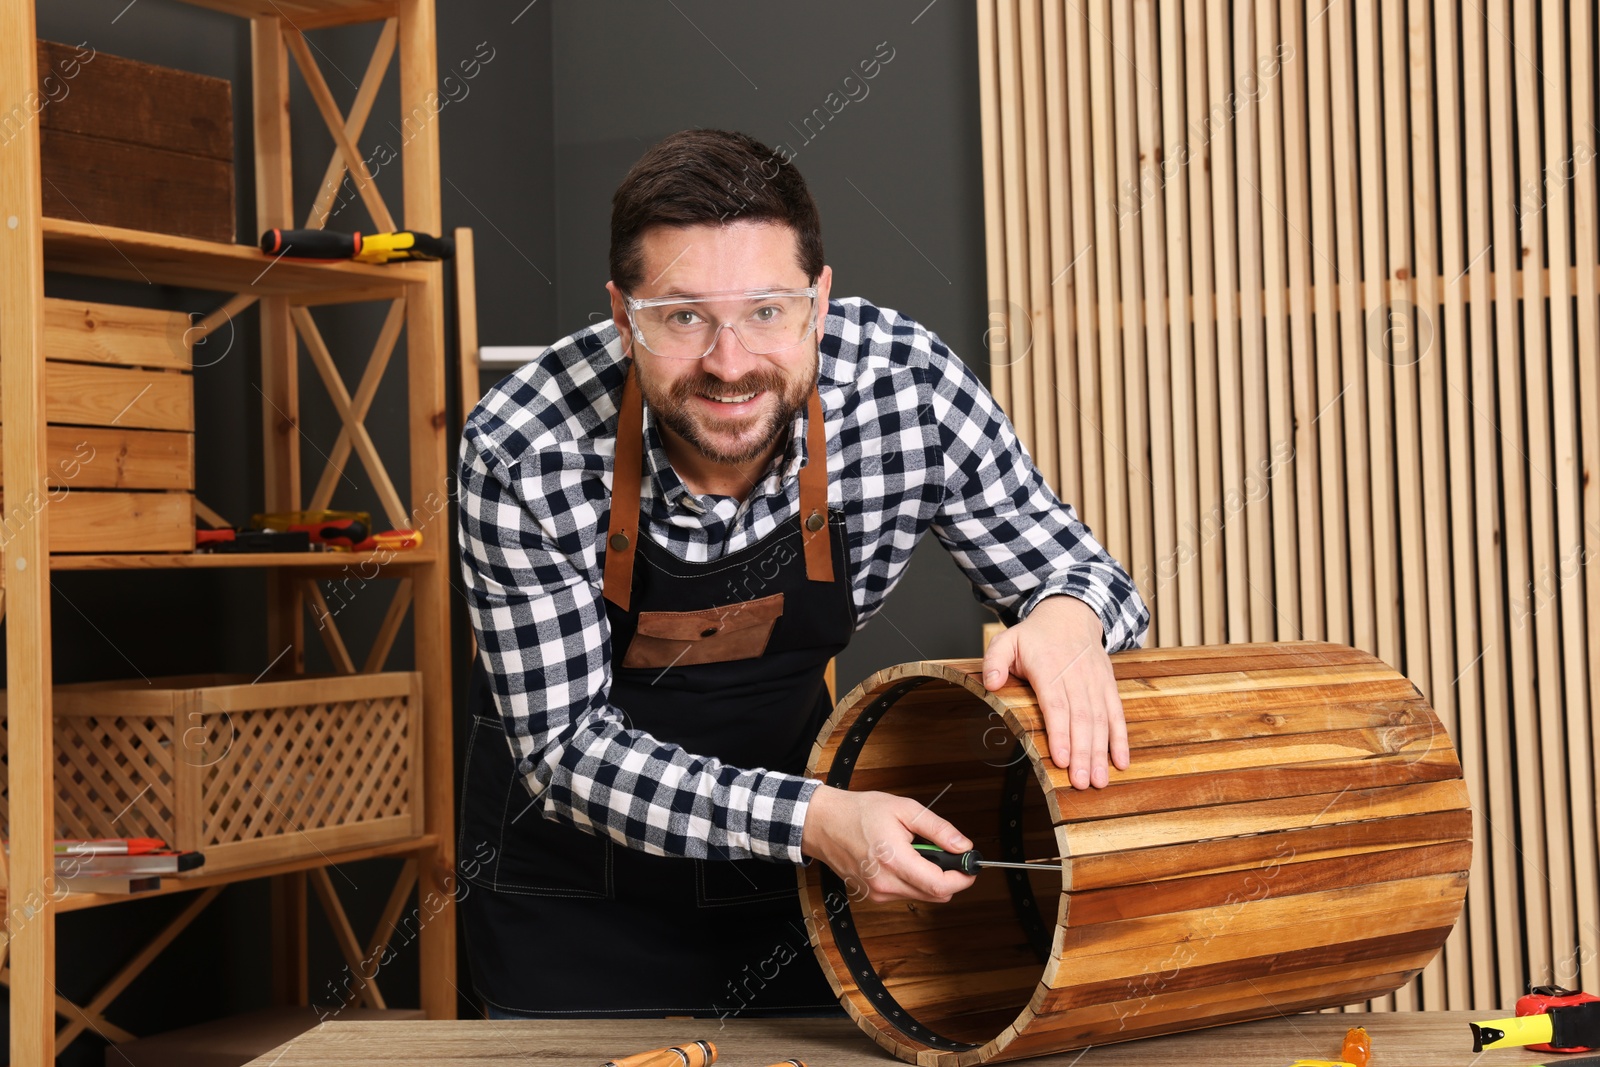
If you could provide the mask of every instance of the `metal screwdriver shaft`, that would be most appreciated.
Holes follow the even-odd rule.
[[[1040,870],[1059,865],[1059,860],[1054,859],[1023,862],[1012,862],[985,860],[980,852],[975,849],[960,853],[949,852],[931,844],[916,843],[912,846],[928,860],[944,870],[951,870],[975,876],[981,868],[1003,868],[1027,870]]]

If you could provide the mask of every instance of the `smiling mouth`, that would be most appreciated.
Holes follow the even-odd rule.
[[[721,396],[706,394],[702,394],[705,399],[719,403],[733,405],[747,402],[759,395],[759,391],[732,396]]]

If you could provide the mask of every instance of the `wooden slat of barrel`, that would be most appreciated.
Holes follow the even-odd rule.
[[[1201,1017],[1207,1026],[1289,1014],[1322,1006],[1330,997],[1344,1003],[1365,1000],[1376,990],[1390,990],[1414,974],[1436,953],[1436,949],[1402,958],[1395,971],[1356,978],[1339,977],[1331,968],[1256,979],[1175,994],[1158,994],[1145,1001],[1129,1001],[1084,1012],[1030,1017],[1005,1049],[1007,1059],[1048,1054],[1065,1049],[1159,1035],[1195,1028],[1194,1018]]]
[[[1248,867],[1221,873],[1175,878],[1149,883],[1138,894],[1128,893],[1122,884],[1106,888],[1070,892],[1064,895],[1067,920],[1075,927],[1164,914],[1197,907],[1216,900],[1248,902],[1269,895],[1280,898],[1309,891],[1462,871],[1463,860],[1470,866],[1470,842],[1455,840],[1429,846],[1344,855],[1301,862],[1285,862],[1285,856],[1299,857],[1298,851],[1269,858],[1270,868]]]
[[[1281,856],[1282,841],[1278,833],[1242,831],[1247,837],[1193,837],[1180,843],[1141,848],[1134,851],[1109,850],[1099,854],[1084,855],[1081,846],[1071,859],[1067,889],[1088,890],[1264,866]],[[1365,854],[1376,850],[1470,841],[1471,812],[1456,810],[1425,812],[1388,818],[1377,826],[1340,822],[1294,831],[1293,845],[1299,856],[1307,859]],[[1451,790],[1451,798],[1459,801],[1459,792]],[[1413,802],[1422,803],[1415,792]]]
[[[1054,819],[1064,822],[1140,812],[1180,810],[1187,805],[1231,804],[1263,799],[1322,796],[1330,803],[1348,792],[1414,784],[1418,782],[1459,780],[1459,764],[1443,738],[1424,753],[1399,753],[1375,757],[1356,757],[1277,767],[1250,768],[1216,773],[1170,777],[1142,782],[1117,782],[1119,788],[1074,794],[1061,791],[1067,789],[1066,772],[1047,767],[1044,774],[1056,788],[1047,798]]]
[[[1042,719],[1029,689],[1015,680],[993,695],[982,690],[979,660],[908,664],[878,673],[844,698],[818,740],[809,773],[822,777],[852,761],[849,785],[915,796],[961,827],[987,853],[1001,841],[1002,794],[1016,795],[1004,772],[1019,739],[1028,763],[1020,824],[1029,857],[1052,844],[1061,864],[1028,878],[1045,922],[1056,925],[1050,962],[1034,963],[1003,876],[988,873],[951,904],[855,904],[850,911],[871,969],[903,1012],[946,1039],[977,1045],[965,1050],[937,1048],[907,1035],[857,988],[827,925],[817,925],[818,950],[848,1011],[881,1045],[907,1060],[946,1067],[1005,1059],[1361,999],[1391,991],[1430,959],[1458,916],[1470,859],[1470,814],[1458,762],[1438,720],[1409,681],[1364,653],[1339,646],[1299,642],[1135,652],[1114,657],[1136,763],[1104,790],[1078,792],[1046,758]],[[814,910],[824,899],[816,879],[803,876],[805,900]]]

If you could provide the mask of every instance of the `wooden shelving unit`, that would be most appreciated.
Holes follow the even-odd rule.
[[[442,266],[432,262],[378,266],[270,260],[251,248],[42,217],[38,121],[28,121],[0,143],[0,423],[3,427],[3,482],[8,501],[46,497],[44,274],[46,270],[189,287],[226,294],[216,314],[198,327],[202,333],[253,304],[260,310],[266,511],[329,507],[334,477],[307,491],[300,476],[299,434],[301,341],[345,425],[335,463],[364,463],[392,526],[416,526],[414,515],[428,518],[427,545],[413,552],[298,555],[50,554],[50,508],[8,528],[0,570],[0,606],[6,625],[10,851],[1,903],[10,919],[8,939],[0,943],[1,976],[10,986],[11,1062],[19,1067],[42,1067],[89,1025],[116,1039],[128,1036],[101,1014],[109,1002],[227,883],[260,877],[273,878],[274,988],[279,1000],[306,1003],[305,940],[308,886],[315,889],[352,963],[373,948],[358,944],[325,871],[331,865],[381,856],[406,860],[383,917],[393,922],[414,887],[446,902],[418,936],[422,1007],[432,1019],[455,1017],[453,866],[448,516],[448,469]],[[56,992],[55,914],[125,901],[126,897],[38,892],[52,884],[54,823],[50,583],[53,572],[193,568],[266,568],[269,648],[290,648],[276,669],[303,672],[307,609],[322,602],[314,580],[354,568],[394,580],[395,593],[366,669],[379,669],[408,609],[413,623],[414,668],[422,675],[423,831],[410,839],[296,859],[166,881],[162,893],[203,892],[88,1005],[69,1005]],[[392,58],[399,66],[401,115],[422,108],[437,84],[433,0],[191,0],[195,5],[251,20],[257,230],[308,225],[291,202],[289,94],[291,55],[319,103],[336,148],[328,172],[372,185],[355,149],[366,114],[339,115],[301,34],[314,28],[360,22],[384,22],[359,99],[370,101]],[[304,306],[390,300],[390,317],[360,388],[342,383]],[[392,351],[403,351],[409,416],[408,502],[396,491],[361,422]],[[404,194],[396,225],[441,233],[437,126],[410,130],[402,150]],[[0,107],[28,100],[36,88],[34,0],[0,0]],[[317,627],[344,670],[357,670],[336,629]],[[363,1000],[382,1005],[375,988]],[[373,209],[376,187],[362,194]]]

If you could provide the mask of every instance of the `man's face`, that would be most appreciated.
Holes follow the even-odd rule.
[[[817,281],[818,329],[797,343],[771,353],[751,354],[734,328],[716,329],[713,349],[701,358],[675,358],[656,353],[631,332],[624,296],[640,300],[808,288],[810,283],[798,263],[796,234],[787,226],[766,221],[654,228],[641,235],[642,281],[633,293],[623,294],[609,283],[615,321],[635,361],[643,397],[664,427],[713,463],[738,467],[769,458],[817,382],[818,336],[828,297],[832,271],[826,267]],[[702,331],[722,322],[744,325],[773,312],[741,296],[690,305],[657,307],[638,313],[647,343],[652,328],[645,321],[697,324]],[[755,329],[745,327],[757,348]]]

